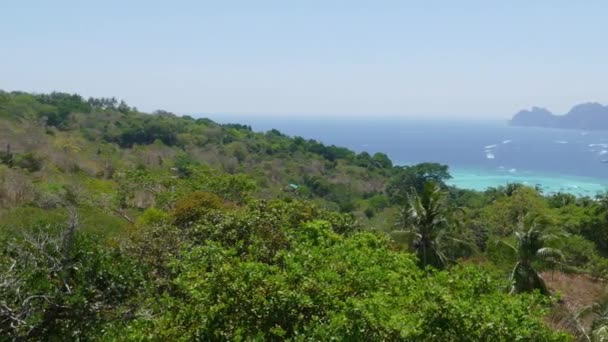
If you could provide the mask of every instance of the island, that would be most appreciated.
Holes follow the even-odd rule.
[[[574,106],[568,113],[561,115],[557,115],[544,108],[537,107],[533,107],[529,110],[523,110],[515,114],[509,123],[513,126],[536,127],[558,128],[569,129],[598,130],[608,130],[608,107],[598,103],[584,103]]]

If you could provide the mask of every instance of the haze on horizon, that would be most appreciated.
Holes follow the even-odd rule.
[[[347,115],[447,116],[507,118],[520,109],[535,106],[545,107],[556,113],[564,113],[577,103],[593,101],[608,103],[605,85],[608,75],[608,46],[606,42],[608,3],[601,1],[515,1],[505,2],[469,1],[317,1],[116,1],[59,1],[7,1],[0,5],[0,29],[4,33],[0,50],[0,89],[41,92],[58,91],[76,92],[85,96],[116,96],[143,110],[165,109],[180,113],[229,113]]]

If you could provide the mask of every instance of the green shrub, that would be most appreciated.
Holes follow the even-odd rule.
[[[305,225],[291,234],[289,247],[280,252],[281,263],[271,264],[255,259],[241,257],[234,247],[225,246],[212,241],[191,249],[175,260],[173,265],[175,293],[152,305],[153,315],[139,318],[114,332],[114,336],[137,340],[152,336],[157,339],[182,341],[201,340],[267,340],[272,341],[295,340],[399,341],[421,341],[425,340],[448,341],[460,340],[475,341],[566,341],[567,337],[546,327],[541,318],[543,307],[551,303],[535,295],[511,296],[501,291],[505,281],[491,272],[475,267],[459,267],[451,271],[426,274],[418,268],[412,255],[392,251],[386,239],[368,232],[345,237],[335,234],[328,222],[316,221]]]
[[[0,253],[0,276],[4,282],[0,289],[0,305],[3,309],[0,313],[0,334],[3,340],[71,340],[94,339],[102,334],[106,324],[120,320],[130,309],[130,300],[140,293],[143,280],[142,273],[135,263],[114,250],[96,243],[92,238],[76,234],[75,239],[69,244],[63,229],[51,229],[35,231],[30,231],[24,236],[16,237],[4,245]]]
[[[369,219],[371,219],[375,214],[375,210],[373,208],[369,207],[364,210],[364,212],[365,216]]]
[[[579,235],[567,235],[548,242],[548,246],[561,250],[564,255],[567,266],[574,267],[584,268],[590,261],[593,258],[597,255],[595,244]]]
[[[137,218],[136,223],[139,226],[146,226],[158,224],[162,224],[168,220],[169,216],[166,212],[156,208],[152,207],[147,209]]]
[[[379,211],[384,209],[388,207],[390,205],[388,197],[386,195],[378,194],[371,197],[367,200],[369,204],[369,206],[375,210]]]
[[[172,214],[174,224],[183,227],[187,226],[193,223],[203,216],[204,213],[211,209],[219,209],[223,207],[223,201],[216,195],[208,192],[199,191],[188,194],[176,202],[173,209]]]
[[[39,171],[42,167],[43,162],[41,158],[36,157],[33,153],[27,153],[18,155],[14,158],[13,165],[14,167],[18,167],[29,171],[30,172],[34,172]]]
[[[592,257],[588,265],[588,269],[593,277],[597,279],[608,279],[608,259],[596,255]]]

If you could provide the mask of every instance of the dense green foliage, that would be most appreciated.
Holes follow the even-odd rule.
[[[423,163],[417,165],[400,167],[396,167],[392,177],[386,188],[387,193],[393,202],[402,204],[407,202],[411,189],[418,193],[424,192],[424,187],[427,182],[431,182],[445,187],[444,180],[451,178],[446,165],[440,165],[432,163]]]
[[[608,195],[582,199],[565,194],[544,196],[535,189],[516,184],[481,192],[452,188],[444,182],[450,178],[448,166],[431,163],[395,167],[386,155],[352,151],[272,130],[262,133],[240,124],[217,124],[210,120],[176,116],[166,111],[144,114],[116,99],[88,99],[60,92],[47,95],[0,92],[0,301],[0,340],[352,340],[457,341],[568,340],[570,336],[547,327],[542,317],[555,303],[541,273],[546,270],[581,273],[600,280],[608,276]],[[535,257],[560,249],[560,257],[546,261]],[[536,229],[520,233],[521,225]],[[514,284],[519,294],[508,294]]]
[[[270,262],[215,242],[208,242],[187,252],[179,262],[173,264],[174,280],[174,293],[164,295],[160,303],[151,301],[151,310],[156,313],[153,319],[142,317],[125,328],[131,340],[154,336],[169,340],[236,340],[252,338],[267,340],[302,339],[327,340],[336,339],[359,340],[454,340],[465,336],[477,340],[512,340],[522,335],[536,340],[557,340],[559,335],[550,333],[541,321],[529,318],[528,305],[544,306],[540,297],[511,297],[499,291],[501,283],[486,272],[468,268],[457,269],[450,273],[425,274],[417,268],[411,255],[390,251],[388,241],[371,233],[357,233],[349,237],[336,235],[329,221],[311,221],[288,233],[285,245]]]
[[[369,232],[359,232],[351,217],[321,210],[302,202],[254,202],[244,207],[207,212],[187,228],[176,227],[161,219],[151,225],[137,226],[121,247],[100,246],[78,237],[70,249],[65,251],[65,234],[48,235],[48,230],[29,232],[26,238],[10,241],[2,274],[8,279],[16,279],[20,283],[4,287],[3,297],[11,310],[3,313],[2,330],[11,335],[31,338],[92,337],[100,339],[228,340],[256,338],[265,340],[304,339],[404,340],[457,340],[463,337],[476,340],[511,340],[521,337],[536,340],[561,340],[560,334],[550,332],[539,317],[549,301],[536,295],[513,297],[502,291],[506,282],[492,272],[471,267],[459,267],[447,272],[425,272],[418,268],[413,255],[392,250],[387,237]]]

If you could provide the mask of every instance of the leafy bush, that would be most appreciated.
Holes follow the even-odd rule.
[[[185,196],[176,202],[172,212],[173,221],[175,225],[183,227],[190,225],[195,222],[200,218],[210,209],[220,209],[223,205],[221,198],[214,194],[202,191],[196,191]]]
[[[152,207],[145,210],[137,219],[136,224],[140,226],[149,226],[157,224],[161,224],[168,220],[169,216],[166,212],[156,208]]]
[[[573,267],[585,268],[588,263],[597,255],[596,248],[594,243],[578,235],[567,235],[569,236],[564,236],[549,242],[548,245],[562,251],[566,260],[566,265]]]
[[[79,95],[56,92],[49,94],[43,94],[35,95],[35,99],[44,104],[49,106],[44,110],[40,112],[38,116],[46,117],[48,125],[54,126],[60,128],[65,128],[69,115],[74,112],[89,113],[91,110],[91,106]]]
[[[30,172],[34,172],[39,171],[42,167],[42,159],[37,157],[32,153],[26,153],[24,154],[20,154],[15,157],[13,162],[13,166],[21,168],[29,171]]]
[[[371,197],[367,200],[370,207],[374,209],[375,210],[382,210],[386,208],[390,205],[388,197],[386,195],[378,194]]]
[[[359,233],[349,237],[342,237],[333,232],[329,223],[322,221],[314,221],[291,233],[289,247],[280,252],[281,263],[269,264],[260,260],[240,257],[236,249],[212,241],[191,249],[173,263],[175,294],[149,306],[156,314],[138,319],[113,333],[127,339],[144,339],[148,336],[165,340],[241,340],[248,339],[271,340],[329,340],[333,339],[359,341],[384,340],[518,340],[551,341],[566,340],[565,336],[549,330],[540,319],[545,301],[534,295],[509,296],[499,290],[505,283],[489,272],[470,267],[426,275],[416,265],[415,259],[411,255],[391,251],[386,239],[370,233]]]
[[[601,257],[597,256],[593,256],[588,264],[588,268],[592,276],[597,279],[603,278],[604,279],[608,279],[608,259]]]
[[[51,229],[47,226],[44,230],[29,232],[24,236],[13,239],[6,244],[0,255],[0,318],[0,335],[17,340],[61,340],[66,338],[79,340],[93,338],[101,334],[104,324],[119,319],[130,310],[128,300],[137,294],[143,279],[141,274],[134,263],[112,250],[101,247],[89,238],[76,236],[72,243],[65,233],[61,234],[61,229]]]

